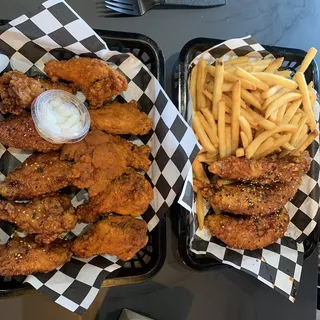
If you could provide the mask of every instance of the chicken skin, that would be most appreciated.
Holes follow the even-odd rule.
[[[95,196],[104,190],[107,183],[119,177],[126,171],[127,167],[130,167],[146,171],[148,170],[150,163],[149,156],[151,149],[147,146],[137,146],[117,136],[106,134],[100,131],[94,130],[87,135],[84,140],[74,144],[64,145],[61,152],[60,160],[70,160],[75,162],[71,173],[74,185],[80,188],[88,188],[90,197]]]
[[[132,100],[130,103],[120,104],[122,103],[115,102],[107,106],[98,109],[90,110],[91,126],[96,129],[104,131],[111,134],[122,134],[145,135],[151,130],[152,126],[152,121],[148,117],[146,113],[139,111],[136,100]]]
[[[73,58],[69,60],[55,61],[57,60],[51,60],[46,63],[44,70],[47,75],[52,81],[56,82],[60,80],[64,80],[73,83],[78,88],[82,90],[90,104],[91,108],[96,108],[102,106],[104,102],[108,101],[114,96],[127,89],[127,83],[126,78],[117,71],[110,67],[107,63],[102,60],[93,58],[79,57],[81,58]]]
[[[129,216],[122,216],[110,215],[105,219],[98,222],[86,233],[78,238],[74,241],[71,249],[74,255],[81,258],[87,258],[96,255],[108,254],[112,256],[116,256],[120,259],[124,261],[130,260],[135,254],[147,244],[148,240],[146,222]]]
[[[24,238],[15,237],[4,245],[0,246],[0,276],[6,276],[29,275],[38,272],[46,273],[51,271],[71,260],[72,254],[70,250],[71,242],[57,240],[47,245],[40,245],[35,242],[32,236],[28,236]]]
[[[26,150],[32,150],[45,153],[47,152],[59,150],[62,146],[61,144],[53,144],[47,141],[40,136],[35,128],[33,120],[31,114],[24,113],[19,115],[11,117],[7,119],[0,122],[0,143],[8,147],[12,147],[21,149]]]
[[[37,78],[33,78],[29,77],[22,73],[18,71],[11,71],[3,74],[0,78],[0,92],[1,102],[0,111],[5,114],[6,113],[18,114],[22,113],[25,109],[29,109],[33,100],[46,90],[54,89],[58,89],[70,92],[71,93],[75,93],[75,89],[68,85],[60,83],[54,83],[50,81]]]
[[[114,180],[106,186],[105,190],[96,196],[89,199],[89,203],[77,207],[77,214],[79,218],[87,222],[94,222],[104,213],[110,213],[112,212],[124,215],[138,216],[144,213],[147,209],[153,197],[153,191],[151,185],[143,176],[132,169],[128,169],[126,173]]]
[[[4,182],[0,183],[0,195],[9,199],[28,199],[47,194],[53,193],[71,184],[71,176],[72,164],[69,162],[59,160],[59,152],[51,152],[53,153],[40,154],[34,153],[17,169],[9,173]]]
[[[266,216],[236,216],[217,214],[207,215],[205,219],[205,226],[209,229],[211,234],[216,237],[230,247],[237,249],[253,250],[265,247],[275,242],[284,235],[287,229],[289,221],[289,216],[286,210],[283,207],[279,212]]]
[[[8,221],[16,224],[19,229],[31,234],[36,234],[35,239],[36,243],[49,243],[53,241],[62,233],[71,231],[75,226],[78,220],[69,198],[63,195],[57,195],[53,196],[49,196],[41,198],[36,198],[27,203],[17,203],[12,201],[0,200],[0,220]]]
[[[300,181],[302,175],[308,172],[310,168],[311,159],[307,150],[297,157],[289,156],[282,159],[277,159],[263,158],[258,160],[252,159],[240,158],[233,156],[215,162],[209,166],[209,171],[225,179],[229,179],[260,184],[270,184],[278,182],[284,183],[288,183],[291,181]]]

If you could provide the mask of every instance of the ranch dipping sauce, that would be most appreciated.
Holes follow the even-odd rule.
[[[72,94],[62,90],[48,90],[37,97],[32,104],[31,112],[35,126],[39,134],[45,139],[50,142],[59,144],[62,143],[73,143],[82,140],[88,132],[90,127],[90,118],[89,113],[85,105],[82,103]]]

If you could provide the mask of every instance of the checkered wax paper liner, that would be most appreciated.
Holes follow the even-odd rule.
[[[122,96],[124,101],[137,100],[139,106],[153,121],[153,128],[149,134],[140,138],[132,137],[129,140],[139,145],[146,144],[152,148],[152,163],[146,177],[153,186],[154,198],[147,211],[142,217],[146,222],[150,232],[158,223],[160,218],[165,214],[175,198],[180,192],[193,160],[199,150],[194,134],[186,122],[178,112],[157,80],[141,62],[131,54],[124,54],[109,51],[102,39],[63,1],[50,0],[44,3],[34,12],[30,15],[25,14],[0,28],[0,71],[19,70],[31,76],[43,74],[44,63],[52,59],[68,59],[76,55],[101,58],[114,64],[126,77],[128,81],[128,89]],[[78,314],[83,314],[88,308],[94,299],[102,283],[108,274],[122,266],[116,257],[104,255],[93,257],[89,259],[74,259],[51,273],[28,276],[25,280],[38,290],[45,294],[57,303]],[[8,173],[18,167],[31,154],[20,150],[1,146],[0,151],[0,177],[2,181]],[[13,233],[14,229],[13,225],[6,222],[0,222],[0,237],[1,243],[5,243]],[[74,207],[88,200],[86,191],[82,190],[76,194],[70,194]],[[91,225],[79,224],[66,236],[73,239]]]
[[[294,302],[298,289],[304,257],[304,249],[303,242],[316,226],[320,212],[318,203],[320,195],[319,186],[319,165],[320,161],[319,144],[319,136],[308,149],[312,158],[311,169],[302,179],[302,183],[294,198],[286,205],[290,218],[290,223],[284,237],[280,239],[274,244],[262,249],[252,251],[244,250],[238,250],[230,248],[216,238],[211,236],[207,229],[199,230],[195,210],[195,205],[192,184],[192,169],[188,175],[178,202],[190,213],[189,219],[190,227],[190,249],[199,256],[213,257],[221,262],[232,266],[248,273],[287,297],[290,301]],[[250,37],[228,40],[200,54],[191,62],[190,69],[202,59],[207,60],[209,64],[213,64],[216,58],[222,57],[225,61],[239,56],[248,55],[254,60],[270,54]],[[192,102],[189,98],[188,109],[188,119],[191,119]],[[205,213],[209,212],[209,206],[207,202]],[[320,117],[317,112],[317,119]]]

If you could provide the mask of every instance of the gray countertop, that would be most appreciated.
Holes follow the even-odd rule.
[[[126,307],[148,315],[158,320],[211,319],[221,320],[238,319],[274,319],[307,320],[316,318],[317,256],[317,251],[305,262],[299,291],[295,304],[291,303],[278,293],[248,275],[233,269],[221,270],[199,273],[186,268],[178,257],[176,240],[171,231],[169,218],[167,221],[167,258],[163,269],[151,280],[145,283],[108,289],[97,319],[117,319],[121,309]],[[102,17],[101,3],[90,0],[69,0],[68,2],[92,28],[141,33],[147,35],[157,42],[165,55],[167,64],[166,81],[168,93],[172,96],[171,87],[172,68],[184,43],[196,37],[208,37],[224,39],[244,36],[250,34],[259,42],[263,44],[293,47],[307,50],[311,45],[320,50],[320,39],[316,33],[320,28],[320,1],[314,0],[230,0],[226,6],[207,9],[199,9],[153,10],[141,17],[111,18]],[[40,4],[41,0],[1,0],[0,19],[12,19]],[[4,308],[6,304],[2,303],[0,307]]]

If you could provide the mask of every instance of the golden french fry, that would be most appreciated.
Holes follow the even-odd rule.
[[[260,126],[267,130],[268,130],[272,129],[276,127],[276,124],[266,119],[262,116],[253,110],[249,108],[248,107],[245,111],[252,117],[255,119],[256,123],[260,124],[258,125]],[[245,114],[243,114],[246,119],[251,123],[248,118],[247,118]],[[241,113],[243,113],[243,110],[241,110]]]
[[[261,104],[257,98],[253,96],[250,92],[245,89],[241,87],[241,98],[250,105],[252,105],[258,109],[261,109]]]
[[[259,79],[246,71],[238,67],[235,72],[235,76],[236,75],[254,84],[257,88],[262,90],[265,91],[269,89],[269,85],[263,82]]]
[[[282,105],[290,102],[301,98],[302,96],[300,93],[290,92],[281,96],[277,99],[272,102],[267,108],[265,113],[265,117],[267,118],[276,110],[282,106]]]
[[[276,121],[276,124],[280,125],[282,123],[283,119],[285,113],[287,108],[287,104],[285,104],[281,106],[278,110]]]
[[[263,110],[267,108],[272,102],[280,97],[285,94],[291,92],[291,90],[287,88],[281,88],[279,91],[268,98],[266,99],[262,106],[262,108]]]
[[[313,130],[307,137],[307,139],[303,142],[301,146],[297,147],[297,150],[293,153],[297,153],[297,154],[304,151],[316,138],[319,134],[317,130]]]
[[[197,66],[198,66],[197,75],[197,91],[196,89],[197,95],[197,109],[195,110],[201,110],[201,109],[206,107],[206,103],[204,94],[203,93],[204,88],[205,84],[206,76],[206,63],[204,60],[200,60]]]
[[[270,154],[274,152],[279,148],[283,146],[283,144],[289,141],[290,137],[291,136],[285,135],[281,136],[281,137],[274,141],[273,145],[259,156],[261,159],[261,157],[265,157]]]
[[[241,139],[243,148],[246,149],[248,147],[249,143],[248,137],[246,135],[242,130],[240,133],[240,135]]]
[[[210,125],[207,121],[203,115],[200,111],[197,111],[197,117],[198,117],[205,132],[209,138],[213,146],[216,145],[217,145],[218,141],[217,133],[215,131]],[[210,111],[206,108],[206,110]],[[202,110],[204,110],[203,108]]]
[[[212,100],[207,97],[206,98],[206,109],[207,109],[211,110],[212,104]]]
[[[226,82],[222,84],[222,90],[223,92],[227,92],[232,91],[233,85],[233,83],[230,83]]]
[[[317,50],[313,47],[311,48],[310,48],[307,54],[301,64],[299,68],[298,67],[298,72],[300,72],[304,73],[307,69],[312,61],[316,55],[317,54]]]
[[[245,153],[244,152],[244,148],[238,148],[236,151],[236,157],[243,157]]]
[[[232,92],[232,100],[231,121],[231,136],[232,134],[231,141],[232,139],[231,148],[231,153],[234,154],[239,145],[239,128],[240,126],[239,119],[241,112],[241,86],[240,81],[238,81],[234,84]]]
[[[199,229],[202,230],[204,225],[204,203],[202,195],[200,189],[197,193],[196,200],[196,212],[199,225]]]
[[[288,70],[281,70],[283,71],[278,71],[274,73],[285,78],[290,78],[292,71]]]
[[[265,72],[272,73],[274,73],[281,67],[284,60],[284,57],[283,57],[275,59],[266,69]]]
[[[270,87],[269,90],[265,91],[261,93],[261,97],[264,99],[266,99],[270,97],[279,91],[282,87],[278,85],[277,85]]]
[[[200,120],[197,116],[197,114],[194,114],[192,124],[195,132],[199,138],[201,146],[208,152],[215,152],[215,149],[213,145],[207,135],[204,129],[201,124]]]
[[[213,92],[213,81],[209,81],[211,82],[206,83],[204,87],[204,91],[207,91],[211,93]]]
[[[272,137],[269,137],[262,143],[253,156],[253,158],[259,158],[261,154],[265,152],[272,147],[275,141],[276,140]]]
[[[253,90],[255,91],[251,91],[251,94],[261,103],[259,104],[263,103],[263,98],[262,100],[261,92],[257,90]]]
[[[294,115],[297,111],[302,102],[302,100],[300,99],[293,101],[287,109],[283,118],[283,123],[285,124],[289,123]]]
[[[214,146],[217,148],[219,143],[217,128],[217,126],[214,118],[211,112],[206,108],[204,109],[201,110],[201,111],[206,120],[212,129],[214,134],[212,137],[213,141],[212,141]]]
[[[244,116],[240,116],[238,119],[240,123],[241,130],[245,133],[248,139],[248,142],[251,143],[253,139],[252,132],[249,122],[246,120]]]
[[[224,79],[224,65],[221,58],[220,58],[216,60],[215,74],[214,81],[214,87],[212,105],[212,111],[215,119],[217,119],[218,115],[218,102],[221,100],[222,96],[222,87]]]
[[[300,91],[301,91],[302,95],[302,100],[303,110],[307,113],[308,117],[308,122],[312,131],[314,131],[316,126],[316,123],[314,118],[311,104],[310,100],[309,93],[304,75],[302,72],[297,72],[296,75],[296,79],[298,83]]]
[[[258,121],[250,114],[251,113],[247,111],[250,109],[251,110],[250,108],[244,109],[241,107],[240,112],[243,117],[250,123],[251,127],[255,127],[254,128],[258,126]]]
[[[218,130],[219,146],[219,150],[220,158],[222,158],[226,157],[226,141],[225,126],[226,128],[225,119],[225,102],[224,100],[220,100],[218,103]]]
[[[232,137],[231,126],[227,125],[229,126],[226,126],[225,130],[226,134],[226,156],[228,157],[232,155]]]
[[[192,165],[193,175],[195,178],[205,183],[210,183],[210,182],[201,163],[198,158],[198,156],[197,156],[194,161]]]
[[[203,94],[211,101],[212,101],[212,93],[207,90],[203,90]]]
[[[252,74],[257,78],[271,86],[278,85],[283,86],[281,87],[287,88],[291,90],[295,90],[297,87],[297,83],[294,81],[275,74],[263,72],[256,72]]]
[[[278,110],[276,110],[270,115],[269,120],[272,121],[274,123],[276,123],[277,116],[278,112]]]
[[[197,110],[197,72],[198,66],[196,66],[192,69],[191,73],[190,84],[190,91],[192,102],[192,106],[193,112]]]
[[[245,63],[249,61],[249,57],[245,56],[240,56],[242,57],[239,57],[225,61],[225,66],[233,66],[239,64]]]
[[[290,144],[294,145],[292,146],[296,145],[299,138],[302,132],[308,118],[306,114],[305,116],[302,117],[298,124],[298,128],[296,132],[293,133],[290,140]]]
[[[250,159],[254,154],[262,143],[268,138],[273,135],[280,132],[293,132],[297,129],[297,125],[294,125],[288,124],[286,125],[282,125],[270,130],[265,131],[255,138],[249,145],[246,149],[245,153],[247,158]]]
[[[306,140],[308,137],[308,133],[309,129],[307,125],[304,125],[304,126],[297,140],[294,145],[295,149],[299,149]]]

